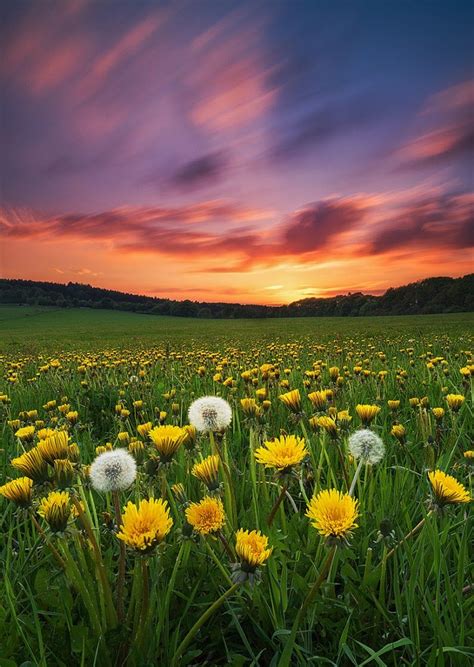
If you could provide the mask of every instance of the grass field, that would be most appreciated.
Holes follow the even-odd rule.
[[[220,321],[157,317],[109,311],[0,307],[0,667],[66,665],[290,667],[312,665],[392,665],[463,666],[472,662],[472,523],[469,515],[473,465],[473,315]],[[220,396],[231,407],[231,421],[224,405],[188,413],[190,405],[201,396]],[[110,456],[118,458],[110,469]]]
[[[401,335],[410,338],[443,334],[460,335],[472,332],[474,325],[474,314],[466,313],[447,315],[404,316],[354,318],[291,318],[260,320],[205,320],[175,317],[162,317],[104,310],[76,309],[56,309],[37,307],[0,306],[0,351],[52,350],[59,345],[59,350],[90,349],[116,345],[120,347],[155,344],[182,344],[192,340],[213,342],[226,345],[235,342],[252,344],[256,339],[269,341],[290,339],[308,335],[320,340],[357,335],[382,336],[386,334],[393,338]]]

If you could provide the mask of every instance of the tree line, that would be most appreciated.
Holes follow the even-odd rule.
[[[383,295],[377,296],[361,293],[351,293],[325,298],[307,298],[282,306],[251,305],[234,303],[216,303],[185,300],[181,301],[126,293],[94,287],[84,284],[70,282],[65,284],[14,279],[0,279],[0,304],[30,305],[63,308],[82,308],[109,309],[147,314],[207,318],[246,318],[391,315],[466,312],[474,311],[474,273],[459,278],[441,277],[429,278],[400,287],[388,289]]]

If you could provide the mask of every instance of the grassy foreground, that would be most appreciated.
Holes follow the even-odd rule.
[[[435,489],[427,473],[440,469],[472,491],[473,407],[472,314],[415,317],[213,321],[155,317],[104,311],[0,307],[0,485],[29,474],[35,478],[24,508],[0,494],[0,667],[23,665],[219,665],[288,667],[292,665],[466,665],[472,660],[472,581],[470,568],[472,537],[469,504]],[[152,498],[165,500],[173,525],[150,549],[140,550],[116,537],[126,504]],[[311,498],[332,488],[358,501],[357,517],[342,535],[325,537],[306,515]],[[88,468],[99,452],[126,449],[137,461],[136,481],[120,492],[103,492],[92,486]],[[189,405],[201,395],[221,395],[232,407],[232,422],[221,435],[184,433]],[[281,473],[258,462],[258,450],[281,434],[302,438],[307,453]],[[257,569],[255,580],[234,584],[236,572],[251,570],[236,545],[236,530],[260,530],[272,551]],[[221,528],[206,534],[188,524],[186,509],[206,496],[222,500],[225,516]],[[364,426],[382,438],[386,454],[375,465],[361,464],[349,448],[349,437]],[[192,467],[207,455],[218,456],[217,487],[209,489]],[[12,461],[32,450],[37,457],[35,467]],[[174,453],[163,447],[164,427],[168,441],[182,437]],[[360,405],[374,406],[370,420]]]

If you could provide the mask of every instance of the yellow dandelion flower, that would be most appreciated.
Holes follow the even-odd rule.
[[[35,430],[35,426],[26,426],[21,428],[20,428],[15,432],[15,436],[23,442],[32,442],[34,437]]]
[[[207,496],[197,503],[191,503],[185,512],[188,523],[201,535],[211,534],[219,531],[223,526],[225,522],[225,514],[222,501],[218,498]]]
[[[448,394],[446,397],[446,401],[449,407],[453,412],[457,412],[462,406],[465,400],[464,396],[460,394]]]
[[[356,407],[356,411],[363,424],[366,425],[370,424],[376,416],[377,416],[381,409],[378,405],[362,404],[358,404]]]
[[[352,421],[352,417],[349,412],[348,410],[342,410],[337,412],[337,421],[340,426],[344,428],[348,427],[351,421]]]
[[[117,537],[130,547],[142,553],[146,553],[152,550],[161,542],[162,542],[171,529],[173,521],[169,514],[169,508],[167,502],[160,499],[151,498],[148,500],[141,500],[138,506],[129,501],[122,515],[122,525]]]
[[[76,411],[68,411],[66,414],[66,418],[68,422],[72,425],[76,424],[78,420],[78,412]]]
[[[58,487],[62,489],[66,488],[71,487],[74,480],[74,469],[70,460],[68,459],[56,459],[54,462],[54,477]]]
[[[434,417],[437,422],[441,422],[444,417],[445,413],[445,412],[444,408],[440,407],[435,407],[431,409]]]
[[[162,462],[169,462],[179,448],[187,438],[187,432],[182,428],[178,426],[167,425],[163,425],[150,430],[148,434],[149,437],[160,454]]]
[[[44,460],[51,465],[54,465],[54,459],[65,459],[68,455],[68,435],[66,431],[54,431],[52,435],[39,442],[37,446],[40,453]]]
[[[24,475],[37,482],[44,482],[48,477],[48,470],[47,465],[38,447],[34,447],[30,450],[25,452],[18,457],[12,459],[11,464]]]
[[[308,505],[308,509],[306,514],[310,519],[313,525],[321,535],[327,538],[341,540],[345,538],[351,534],[352,530],[358,526],[356,522],[358,515],[358,502],[348,494],[344,494],[335,489],[321,491],[319,494],[313,496]]]
[[[28,477],[21,477],[0,486],[0,494],[20,507],[27,507],[31,505],[32,493],[32,489],[33,481]]]
[[[72,514],[72,510],[69,493],[65,491],[52,491],[44,498],[41,501],[38,508],[38,514],[44,518],[53,532],[58,533],[62,533],[66,530],[68,522]]]
[[[255,458],[258,463],[264,464],[266,468],[274,468],[281,473],[289,472],[291,468],[301,463],[309,453],[306,448],[304,439],[294,435],[281,436],[271,441],[266,441],[262,447],[258,448],[255,452]]]
[[[183,505],[187,503],[187,498],[184,486],[182,483],[176,483],[171,486],[171,490],[178,500]]]
[[[301,400],[299,389],[295,389],[286,393],[279,395],[279,399],[294,413],[301,413],[302,409]]]
[[[338,434],[338,430],[336,422],[334,419],[328,416],[321,416],[316,419],[316,425],[319,427],[324,429],[332,438],[336,438]]]
[[[194,445],[196,441],[197,437],[197,430],[194,425],[188,424],[183,427],[185,434],[185,438],[183,442],[184,446],[188,449],[191,449]]]
[[[39,440],[43,440],[50,436],[54,434],[54,429],[48,428],[43,428],[38,431],[37,432],[36,434]]]
[[[196,477],[206,485],[210,491],[216,490],[219,486],[218,472],[220,459],[218,455],[210,455],[194,465],[191,471],[192,475]]]
[[[137,425],[137,432],[138,432],[140,436],[145,437],[147,436],[149,432],[152,428],[152,422],[148,422],[141,424]]]
[[[453,477],[438,469],[427,474],[429,478],[437,504],[441,506],[447,504],[465,503],[470,502],[470,497],[469,493],[462,484]]]
[[[316,410],[320,410],[325,408],[328,402],[328,398],[325,390],[321,391],[315,391],[309,394],[308,393],[308,398],[311,402],[313,406]]]
[[[464,458],[465,458],[469,460],[474,460],[474,450],[468,450],[463,453]]]
[[[243,398],[240,402],[244,414],[251,417],[255,417],[259,411],[259,406],[254,398]]]
[[[401,424],[394,424],[391,429],[391,433],[395,438],[401,442],[403,442],[406,436],[406,431],[405,427]]]
[[[263,565],[270,556],[273,549],[268,547],[268,537],[255,530],[251,531],[240,529],[236,533],[236,542],[235,551],[240,560],[242,565],[245,570],[253,571],[259,566]]]
[[[68,447],[68,458],[71,462],[75,463],[79,462],[80,458],[80,450],[78,444],[73,442]]]
[[[389,400],[388,399],[387,404],[390,410],[394,411],[398,409],[400,406],[400,400]]]

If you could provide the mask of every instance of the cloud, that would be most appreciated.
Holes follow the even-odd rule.
[[[390,253],[399,257],[422,251],[462,250],[472,246],[474,233],[473,216],[474,196],[460,193],[434,193],[414,200],[412,193],[396,202],[391,195],[388,210],[383,195],[360,195],[349,197],[336,197],[308,204],[282,220],[272,221],[268,211],[219,200],[206,201],[179,207],[126,207],[85,214],[73,213],[54,216],[39,215],[26,211],[4,210],[0,217],[0,233],[5,247],[9,241],[28,241],[36,244],[73,241],[103,245],[110,252],[121,254],[139,253],[152,254],[187,261],[190,273],[244,273],[257,269],[273,269],[278,265],[321,266],[323,261],[342,262]]]
[[[217,151],[202,156],[194,160],[189,161],[177,169],[171,179],[171,184],[179,189],[193,189],[212,184],[222,177],[228,163],[226,154],[222,151]]]
[[[474,81],[469,80],[440,92],[430,97],[421,113],[423,124],[431,125],[430,129],[411,139],[395,152],[395,157],[399,159],[402,168],[422,168],[451,163],[456,160],[469,159],[474,148],[474,115],[472,111],[474,103]]]
[[[402,210],[399,214],[380,226],[367,250],[368,254],[380,254],[417,247],[424,250],[428,248],[451,249],[464,249],[474,246],[474,196],[468,195],[441,195],[416,202]]]
[[[355,200],[339,200],[334,199],[315,203],[294,214],[286,226],[283,236],[284,247],[288,254],[304,254],[323,248],[334,238],[362,223],[365,215],[365,209]]]
[[[279,138],[269,152],[270,160],[275,158],[283,160],[291,159],[314,149],[364,126],[380,118],[380,105],[366,93],[360,93],[327,97],[323,104],[318,100],[318,107],[297,116],[289,122],[287,121],[279,133]]]

